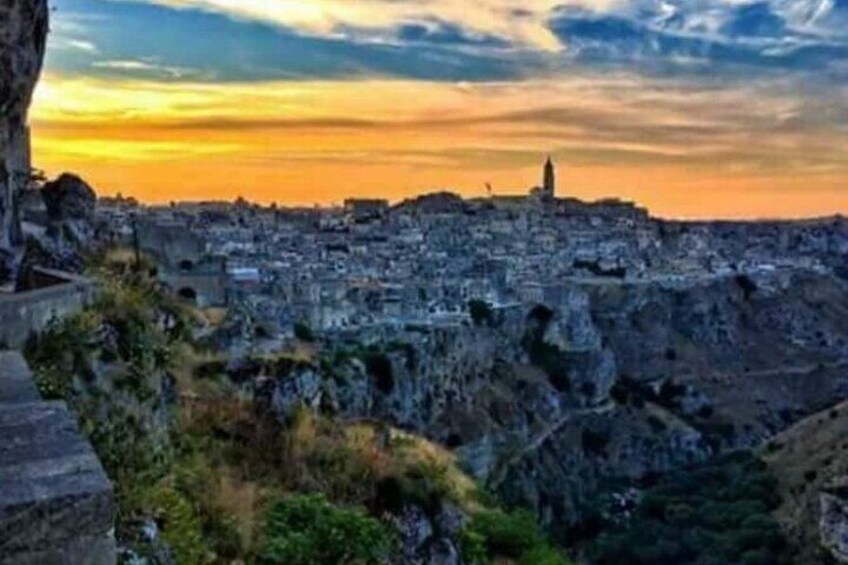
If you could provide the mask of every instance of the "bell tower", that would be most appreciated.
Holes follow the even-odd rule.
[[[544,166],[543,191],[544,196],[551,199],[555,198],[556,188],[556,181],[555,166],[550,156],[549,156]]]

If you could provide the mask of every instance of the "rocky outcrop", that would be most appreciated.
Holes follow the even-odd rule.
[[[466,525],[468,518],[466,514],[454,506],[448,505],[438,511],[437,516],[431,516],[418,506],[408,506],[393,518],[398,531],[401,551],[404,563],[416,565],[462,565],[461,552],[456,541],[460,536],[461,529]]]
[[[20,253],[21,236],[19,212],[17,200],[19,193],[29,184],[30,175],[29,131],[27,127],[27,114],[33,90],[41,70],[48,28],[48,8],[46,0],[10,0],[0,4],[0,285],[8,288],[14,284]]]
[[[94,190],[84,181],[76,175],[65,173],[53,181],[47,182],[42,189],[25,193],[25,198],[30,200],[24,210],[24,228],[25,241],[19,270],[18,287],[28,277],[34,268],[42,267],[75,273],[82,270],[83,252],[91,252],[96,246],[96,228],[95,213],[97,197]],[[40,198],[43,210],[33,210],[32,192]]]
[[[848,481],[844,477],[839,481],[835,482],[827,487],[820,495],[820,506],[819,529],[822,545],[830,554],[833,559],[840,563],[848,563]]]
[[[96,201],[97,197],[94,190],[84,181],[76,175],[65,173],[53,181],[46,183],[42,190],[42,196],[46,207],[49,224],[49,232],[55,237],[75,245],[86,244],[93,236],[93,229]]]
[[[65,173],[53,181],[47,182],[42,188],[25,192],[22,198],[25,241],[19,270],[18,287],[25,287],[24,282],[34,268],[42,267],[74,273],[82,271],[83,254],[96,248],[97,227],[95,213],[97,197],[94,191],[85,181],[74,175]]]

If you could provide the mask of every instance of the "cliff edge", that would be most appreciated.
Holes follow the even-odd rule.
[[[48,9],[47,0],[5,0],[0,6],[0,289],[13,287],[20,258],[22,239],[20,225],[18,197],[29,182],[31,168],[29,130],[27,126],[27,116],[32,94],[41,71],[48,28]]]

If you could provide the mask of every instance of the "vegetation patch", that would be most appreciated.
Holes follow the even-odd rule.
[[[779,505],[775,479],[769,473],[764,463],[749,452],[739,452],[699,468],[674,472],[648,491],[630,519],[601,535],[590,550],[592,562],[600,564],[627,564],[687,563],[698,564],[737,563],[766,565],[790,563],[785,541],[778,525],[770,513]]]
[[[368,515],[363,509],[334,506],[322,495],[295,495],[282,498],[272,503],[268,509],[257,562],[263,564],[297,565],[362,563],[366,564],[383,562],[390,556],[393,535],[386,525]]]
[[[462,533],[461,543],[464,560],[472,565],[483,564],[509,559],[522,565],[567,565],[568,560],[551,547],[546,537],[538,527],[535,517],[527,511],[517,510],[509,513],[491,510],[486,510],[475,514]]]

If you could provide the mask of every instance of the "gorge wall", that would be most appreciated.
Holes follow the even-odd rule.
[[[544,304],[498,309],[476,324],[438,328],[408,328],[383,341],[365,344],[337,339],[324,345],[316,363],[283,361],[277,364],[232,362],[229,368],[232,379],[251,384],[260,402],[284,419],[300,404],[352,420],[382,420],[423,435],[455,450],[467,469],[510,503],[532,506],[546,523],[575,524],[592,512],[614,508],[615,497],[645,478],[707,459],[726,451],[760,445],[805,416],[834,405],[848,395],[848,381],[843,372],[848,341],[846,282],[829,274],[792,270],[675,281],[566,281],[546,294]]]

